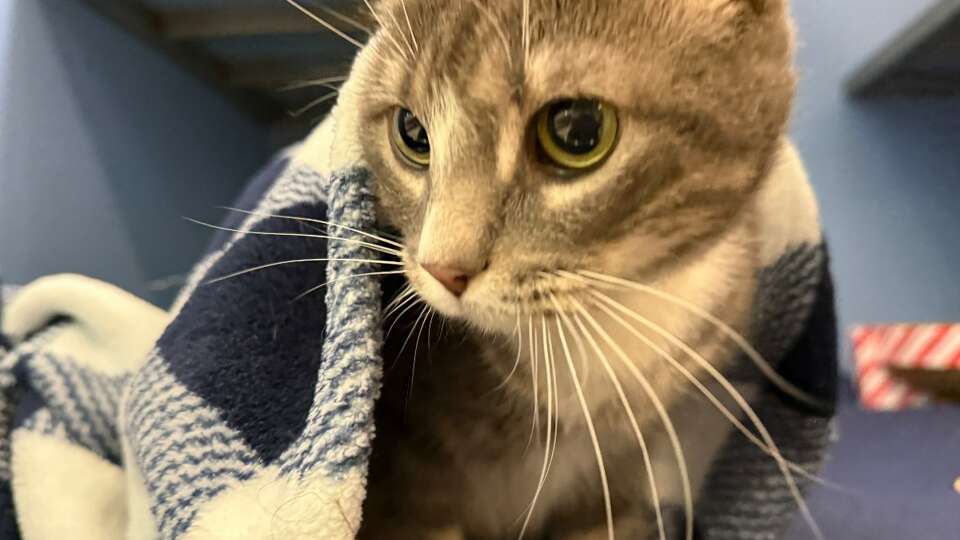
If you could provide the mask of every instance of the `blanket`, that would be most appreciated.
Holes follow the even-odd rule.
[[[254,180],[227,220],[169,313],[106,284],[78,276],[48,277],[21,290],[5,309],[0,367],[0,538],[33,540],[76,540],[353,539],[361,523],[367,465],[375,432],[373,412],[382,380],[381,331],[382,282],[368,262],[377,255],[359,243],[327,239],[362,239],[358,232],[375,226],[372,180],[360,159],[348,83],[333,114],[302,144],[283,153]],[[836,372],[836,334],[827,253],[817,224],[816,205],[798,160],[787,144],[760,202],[770,239],[757,249],[766,266],[759,274],[750,339],[783,378],[817,400],[813,404],[784,393],[743,358],[732,377],[756,382],[763,389],[751,402],[788,459],[814,472],[823,458],[830,429]],[[698,534],[705,539],[776,539],[798,510],[776,461],[734,431],[713,465],[696,512]],[[311,260],[307,263],[264,267],[286,260]]]

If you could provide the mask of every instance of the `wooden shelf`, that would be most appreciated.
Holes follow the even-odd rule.
[[[847,93],[856,98],[872,98],[890,96],[935,97],[960,95],[960,0],[942,0],[909,25],[852,74],[846,83]]]

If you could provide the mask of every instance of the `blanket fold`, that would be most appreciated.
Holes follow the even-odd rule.
[[[369,174],[358,162],[303,158],[325,144],[312,140],[269,165],[237,206],[247,212],[232,212],[170,314],[106,285],[78,276],[53,277],[29,286],[7,305],[0,363],[0,537],[30,540],[89,539],[353,539],[360,525],[367,463],[374,434],[373,410],[381,385],[381,270],[357,231],[373,229],[375,216]],[[760,276],[751,340],[786,379],[828,405],[820,411],[784,395],[750,367],[735,376],[757,382],[764,389],[753,403],[787,458],[813,472],[821,461],[827,441],[836,375],[836,335],[827,257],[812,210],[799,228],[760,250],[767,266]],[[706,539],[776,539],[797,509],[775,462],[735,432],[712,468],[697,515],[699,533]],[[767,196],[771,216],[781,206],[813,204],[802,173],[793,187]],[[339,140],[336,123],[328,120],[315,137]]]

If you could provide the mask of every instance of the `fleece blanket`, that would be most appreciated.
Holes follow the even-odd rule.
[[[238,205],[250,213],[232,212],[171,311],[166,313],[106,284],[77,276],[48,277],[19,291],[5,308],[0,366],[0,537],[5,539],[76,540],[352,539],[361,524],[367,463],[375,431],[373,412],[380,388],[382,283],[371,264],[341,260],[369,260],[377,255],[360,244],[339,239],[363,240],[354,230],[370,230],[375,224],[371,179],[359,156],[348,82],[335,111],[303,144],[284,153],[253,182]],[[815,471],[827,445],[836,375],[836,341],[827,257],[817,222],[816,207],[801,166],[787,144],[759,202],[769,239],[757,249],[766,266],[758,276],[751,340],[783,377],[826,406],[818,407],[783,394],[744,359],[732,377],[761,384],[753,405],[788,459]],[[734,431],[711,469],[696,513],[698,534],[707,539],[775,539],[798,510],[775,461]],[[277,266],[213,282],[218,278],[281,261],[308,259],[312,262]]]

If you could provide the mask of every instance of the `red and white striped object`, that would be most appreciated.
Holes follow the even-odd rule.
[[[920,407],[930,402],[930,396],[913,388],[892,376],[888,370],[891,367],[913,368],[931,370],[960,370],[960,324],[900,324],[896,325],[868,325],[855,327],[851,334],[853,341],[859,391],[862,404],[868,409],[889,411]]]

